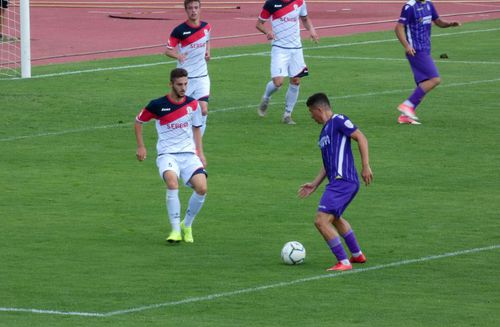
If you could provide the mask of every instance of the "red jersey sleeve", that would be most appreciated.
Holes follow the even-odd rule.
[[[141,110],[141,111],[136,117],[136,121],[143,123],[144,123],[156,118],[156,115],[152,113],[145,108]]]
[[[170,48],[175,48],[180,42],[180,40],[174,36],[172,35],[171,35],[168,40],[167,43],[167,47]]]
[[[264,8],[263,8],[259,16],[259,19],[266,21],[271,17],[271,15],[269,11]]]

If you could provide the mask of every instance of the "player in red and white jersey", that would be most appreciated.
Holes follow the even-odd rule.
[[[206,161],[203,152],[201,130],[201,108],[196,100],[185,95],[188,83],[188,72],[180,67],[171,71],[170,80],[171,92],[166,95],[152,101],[137,115],[135,125],[135,132],[137,143],[137,158],[140,162],[146,159],[147,153],[143,137],[143,123],[156,119],[156,127],[158,135],[157,150],[158,154],[156,162],[161,176],[167,185],[166,204],[172,230],[166,241],[173,243],[179,242],[184,238],[184,242],[193,242],[192,229],[192,223],[204,203],[207,190],[207,183],[205,167]],[[179,197],[179,177],[183,180],[186,185],[192,187],[194,191],[189,201],[188,207],[183,221],[180,220],[181,207]]]
[[[200,0],[184,0],[184,5],[187,16],[187,20],[173,29],[167,43],[165,55],[177,60],[177,67],[187,69],[189,81],[187,95],[198,100],[202,109],[203,122],[202,131],[203,136],[206,126],[206,120],[208,113],[208,104],[210,92],[210,82],[207,64],[210,58],[210,38],[211,26],[206,22],[200,20],[201,5]]]
[[[285,76],[290,78],[289,87],[285,96],[285,111],[283,117],[282,122],[286,124],[295,124],[291,117],[295,105],[297,101],[299,92],[300,78],[308,75],[308,70],[304,60],[300,35],[300,20],[309,32],[314,42],[319,42],[319,37],[316,32],[312,23],[308,16],[305,0],[267,0],[264,5],[257,22],[256,27],[258,30],[265,34],[268,40],[272,40],[271,59],[271,75],[272,79],[267,85],[258,112],[259,116],[265,116],[271,96],[274,93],[282,86]],[[267,20],[271,20],[272,29],[268,30],[264,25]]]

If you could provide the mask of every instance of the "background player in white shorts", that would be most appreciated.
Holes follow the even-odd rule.
[[[285,98],[285,111],[283,117],[282,122],[286,124],[295,124],[291,117],[292,112],[297,101],[299,92],[300,78],[308,75],[308,70],[303,57],[302,45],[300,35],[300,25],[299,20],[301,20],[304,26],[309,32],[314,42],[319,42],[319,38],[307,14],[307,10],[305,0],[267,0],[264,5],[257,22],[256,27],[258,30],[265,34],[268,40],[272,40],[271,61],[271,75],[272,79],[267,85],[258,112],[259,116],[265,116],[271,95],[277,91],[282,85],[285,77],[290,77],[290,83]],[[264,25],[264,23],[271,18],[272,30],[268,31]]]
[[[203,135],[205,131],[208,112],[208,104],[210,92],[210,81],[208,73],[207,63],[210,59],[210,43],[209,43],[211,27],[208,23],[200,20],[201,6],[200,0],[184,0],[184,5],[188,20],[174,28],[168,40],[167,47],[165,51],[165,55],[178,60],[177,67],[186,69],[188,72],[189,83],[186,95],[198,100],[202,110],[203,125],[201,130]]]
[[[192,228],[192,223],[203,205],[207,190],[207,183],[205,167],[206,161],[203,152],[201,132],[201,108],[197,100],[185,95],[188,83],[188,72],[180,67],[171,71],[170,80],[171,91],[167,95],[151,101],[136,117],[135,130],[137,145],[137,158],[140,162],[146,159],[147,153],[142,134],[143,123],[155,119],[158,136],[157,149],[157,164],[160,174],[167,186],[166,197],[166,205],[172,230],[166,241],[170,243],[179,243],[182,239],[182,231],[185,242],[193,243]],[[184,219],[181,223],[180,217],[181,207],[179,197],[179,176],[186,185],[194,189],[190,199]]]

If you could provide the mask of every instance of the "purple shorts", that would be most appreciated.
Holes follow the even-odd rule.
[[[342,180],[333,180],[327,185],[319,203],[318,207],[318,211],[326,213],[333,215],[336,220],[340,218],[347,207],[354,198],[357,193],[359,189],[359,184]]]
[[[423,81],[431,79],[435,77],[439,77],[440,76],[436,66],[430,54],[428,54],[425,52],[418,52],[413,56],[406,55],[406,56],[410,64],[414,77],[415,82],[417,85]]]

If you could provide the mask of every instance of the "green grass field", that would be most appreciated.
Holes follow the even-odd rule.
[[[169,230],[164,201],[165,192],[152,155],[143,164],[135,160],[134,116],[149,100],[166,93],[168,74],[173,65],[160,56],[152,56],[34,67],[32,80],[0,80],[1,117],[0,142],[0,326],[435,326],[498,326],[500,319],[500,192],[499,183],[500,139],[500,20],[466,24],[459,29],[434,30],[433,56],[446,52],[450,59],[436,61],[444,82],[426,98],[419,110],[422,126],[397,126],[396,106],[415,88],[408,65],[392,31],[323,39],[319,47],[305,41],[305,55],[311,74],[304,80],[294,116],[297,126],[280,124],[285,90],[274,95],[268,116],[262,120],[255,112],[269,75],[268,45],[215,49],[209,66],[212,82],[209,124],[204,140],[209,172],[209,190],[206,202],[194,225],[195,244],[168,246],[163,242]],[[302,201],[296,195],[299,185],[313,179],[322,164],[316,142],[321,127],[311,120],[303,102],[317,90],[331,95],[334,111],[348,115],[369,138],[374,184],[361,190],[345,214],[354,227],[369,262],[348,273],[328,273],[324,271],[335,261],[312,223],[321,191]],[[287,266],[280,262],[280,248],[289,240],[300,240],[308,250],[305,265]],[[155,151],[156,132],[153,123],[145,127],[149,154]],[[190,191],[185,188],[180,192],[184,209]]]

